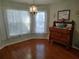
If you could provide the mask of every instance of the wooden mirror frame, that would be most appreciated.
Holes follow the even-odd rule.
[[[61,10],[57,12],[57,17],[58,21],[60,19],[70,20],[70,10]]]

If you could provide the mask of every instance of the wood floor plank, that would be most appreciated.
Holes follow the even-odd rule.
[[[26,41],[12,45],[6,47],[1,50],[0,51],[0,59],[79,59],[79,55],[78,54],[79,52],[75,52],[74,54],[74,50],[70,51],[72,50],[66,50],[68,49],[64,48],[61,46],[55,44],[51,44],[47,41],[49,40],[43,39],[32,39],[27,41]]]

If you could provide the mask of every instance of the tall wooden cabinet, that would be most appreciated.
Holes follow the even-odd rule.
[[[53,26],[49,28],[50,33],[49,36],[49,40],[50,42],[54,41],[52,42],[58,42],[56,43],[62,44],[66,46],[71,47],[72,43],[73,36],[74,26],[74,22],[73,21],[69,22],[62,22],[54,21]],[[59,26],[60,25],[62,26]]]

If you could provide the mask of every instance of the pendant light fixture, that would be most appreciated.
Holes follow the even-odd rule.
[[[35,5],[35,1],[33,0],[33,3],[30,7],[30,13],[32,14],[36,14],[37,12],[37,6]]]

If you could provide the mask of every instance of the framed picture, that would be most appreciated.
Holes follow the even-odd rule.
[[[69,20],[70,18],[70,10],[60,10],[59,12],[58,10],[57,18],[58,20],[61,19]]]

